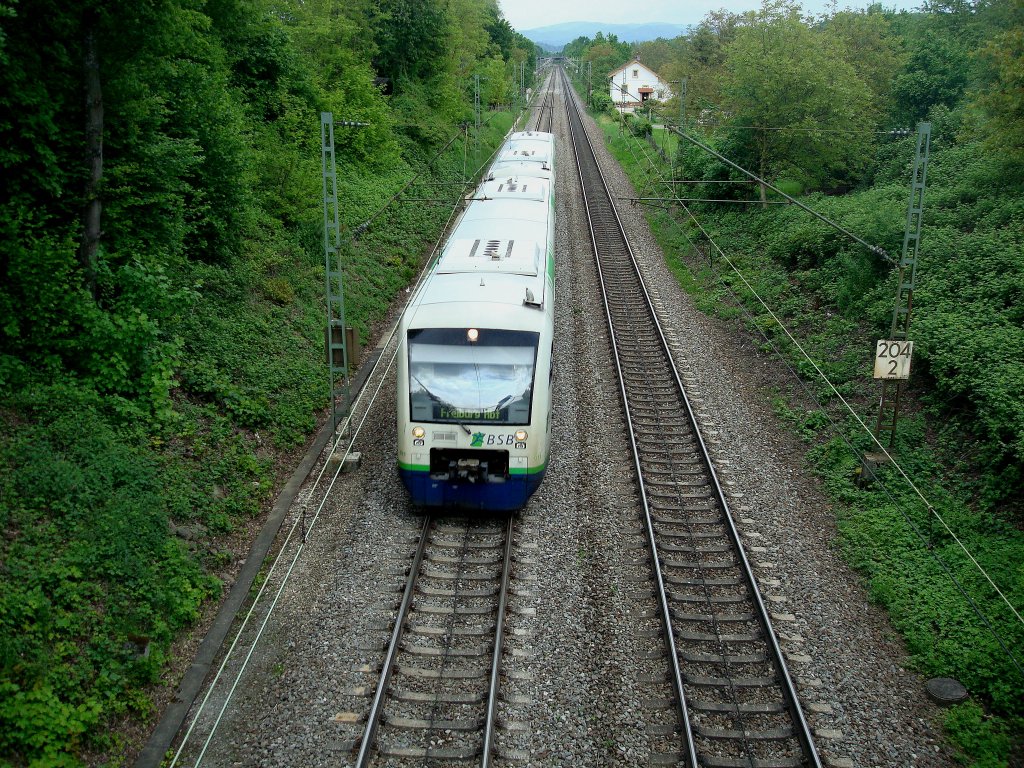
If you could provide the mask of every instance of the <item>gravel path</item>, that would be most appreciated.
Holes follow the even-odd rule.
[[[553,436],[556,444],[545,482],[519,516],[514,589],[498,756],[526,756],[516,764],[543,766],[646,765],[652,754],[667,747],[656,725],[672,722],[672,712],[656,700],[668,697],[633,474],[592,254],[588,245],[575,170],[568,157],[565,111],[556,109],[554,131],[560,136]],[[870,604],[834,547],[835,525],[825,496],[803,466],[802,447],[773,418],[768,394],[778,382],[774,362],[760,356],[743,334],[698,312],[674,282],[639,215],[627,208],[623,215],[675,343],[681,370],[692,372],[693,392],[709,427],[718,433],[711,443],[769,601],[822,753],[831,766],[953,766],[939,735],[937,710],[926,702],[921,678],[905,670],[905,654],[882,612]],[[351,742],[361,731],[348,714],[364,712],[369,704],[360,686],[373,686],[421,518],[411,511],[396,471],[392,372],[355,443],[363,458],[359,470],[341,476],[307,541],[204,756],[203,765],[315,766],[352,764]],[[194,765],[228,686],[218,685],[183,755],[182,765]],[[634,194],[620,172],[609,163],[608,176],[618,195]],[[258,609],[270,605],[285,565],[274,571]],[[295,539],[283,548],[287,564],[298,547]],[[243,638],[251,639],[260,621],[254,619]],[[225,673],[238,673],[241,662],[232,660]]]

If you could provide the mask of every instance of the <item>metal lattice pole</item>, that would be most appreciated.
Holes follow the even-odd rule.
[[[474,103],[475,125],[475,146],[479,144],[479,136],[481,125],[481,107],[480,84],[480,74],[474,75]]]
[[[917,144],[909,197],[906,224],[898,277],[895,304],[890,334],[890,340],[897,342],[908,342],[911,319],[923,216],[923,206],[930,146],[931,123],[921,123],[918,128]],[[883,432],[889,432],[888,448],[893,448],[898,418],[902,379],[883,379],[879,410],[875,428],[875,436],[881,443]],[[909,344],[905,346],[909,358]]]
[[[349,371],[348,346],[346,342],[344,292],[340,248],[340,217],[334,143],[334,128],[333,113],[321,112],[323,200],[325,285],[327,312],[327,358],[330,388],[332,425],[336,432],[338,421],[338,397],[342,398],[342,410],[347,409],[349,400]]]
[[[686,121],[686,104],[688,80],[687,76],[680,79],[680,129],[685,131]]]

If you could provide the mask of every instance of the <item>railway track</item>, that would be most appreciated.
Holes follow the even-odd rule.
[[[544,90],[543,99],[536,109],[538,114],[536,122],[536,130],[543,132],[551,132],[553,124],[554,100],[554,95],[553,88],[555,80],[554,76],[550,73],[544,77],[543,86]]]
[[[822,765],[765,608],[661,327],[580,116],[577,100],[563,72],[571,137],[574,146],[634,455],[659,603],[682,746],[678,754],[657,754],[655,761],[722,768],[783,768]]]
[[[425,760],[471,762],[488,767],[495,752],[495,733],[507,603],[511,570],[514,517],[502,519],[446,519],[426,517],[370,707],[366,714],[355,766],[369,766],[377,759],[391,765],[421,765]]]

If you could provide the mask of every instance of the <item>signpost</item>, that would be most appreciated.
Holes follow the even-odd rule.
[[[873,379],[896,380],[905,380],[909,379],[913,342],[904,340],[879,340],[876,344],[874,371]]]
[[[906,226],[897,282],[896,297],[890,339],[877,341],[874,364],[874,379],[882,379],[882,390],[875,430],[875,438],[881,444],[884,433],[888,432],[888,451],[894,446],[902,382],[909,378],[913,342],[908,339],[916,281],[923,214],[923,204],[930,145],[931,123],[921,123],[918,127],[917,145],[908,205]],[[888,458],[887,454],[868,453],[864,458],[863,468],[867,470]]]

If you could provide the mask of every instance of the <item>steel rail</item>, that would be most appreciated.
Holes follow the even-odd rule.
[[[429,515],[424,517],[424,522],[418,547],[411,567],[391,638],[373,700],[368,715],[355,764],[358,768],[364,768],[368,765],[371,751],[375,745],[376,733],[383,713],[384,705],[405,625],[411,605],[416,583],[429,537],[429,530],[433,519]]]
[[[567,114],[571,138],[587,215],[588,226],[595,253],[595,259],[600,277],[612,347],[624,405],[624,411],[633,452],[648,541],[652,553],[660,612],[662,616],[666,642],[669,648],[672,678],[685,735],[687,764],[692,768],[698,767],[695,743],[689,716],[681,668],[677,651],[665,583],[659,563],[660,558],[654,532],[632,420],[628,406],[629,399],[626,390],[616,342],[616,335],[604,286],[604,279],[598,252],[598,240],[592,220],[590,198],[583,180],[584,174],[580,157],[580,150],[589,151],[600,174],[600,168],[589,142],[574,94],[563,73],[563,83],[567,92]],[[577,140],[572,118],[574,114],[583,132],[581,139],[585,144],[581,147]]]
[[[495,634],[495,645],[492,661],[487,705],[484,724],[484,738],[482,750],[482,768],[490,768],[497,720],[498,685],[501,672],[501,661],[503,650],[505,616],[509,584],[511,577],[511,557],[515,514],[509,514],[506,529],[506,542],[497,611]]]
[[[666,362],[671,371],[693,430],[693,434],[708,472],[716,499],[720,505],[730,536],[740,560],[741,569],[750,589],[759,619],[766,630],[766,639],[779,675],[781,687],[798,740],[810,765],[819,768],[822,764],[805,718],[799,704],[799,700],[750,564],[741,543],[731,511],[714,469],[710,454],[700,431],[668,343],[657,317],[650,295],[616,209],[606,180],[589,141],[575,96],[563,73],[563,82],[573,109],[570,113],[570,126],[574,148],[579,150],[571,118],[574,111],[580,124],[604,192],[609,198],[610,208],[622,236],[622,241],[636,274],[637,280],[662,346]],[[607,295],[604,295],[606,311],[620,383],[643,503],[648,537],[651,544],[658,588],[658,596],[664,618],[676,681],[680,706],[684,718],[691,765],[698,765],[678,661],[668,608],[668,601],[649,508],[640,460],[629,409],[629,403],[619,358]],[[597,252],[598,247],[590,212],[587,191],[582,178],[582,169],[577,153],[577,165],[580,171],[585,203],[601,281],[604,287],[604,278]]]

